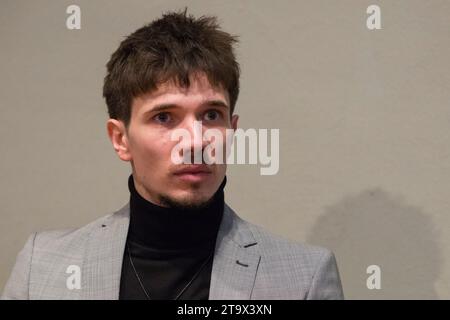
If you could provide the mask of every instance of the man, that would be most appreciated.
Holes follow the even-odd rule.
[[[237,130],[238,117],[234,112],[239,90],[239,67],[233,52],[234,37],[222,31],[213,17],[195,18],[186,14],[172,12],[134,32],[123,41],[108,62],[103,92],[108,108],[107,131],[119,159],[131,163],[132,173],[129,178],[130,201],[120,210],[76,230],[43,232],[32,235],[19,255],[2,297],[6,299],[342,299],[343,295],[334,255],[328,249],[300,244],[272,234],[260,227],[243,220],[224,202],[226,163],[207,164],[202,153],[201,164],[175,163],[174,155],[194,157],[198,150],[203,151],[211,142],[206,139],[182,141],[180,153],[174,151],[180,142],[171,137],[175,130],[183,129],[195,136],[195,121],[201,121],[202,130],[217,129],[225,138],[227,129]]]

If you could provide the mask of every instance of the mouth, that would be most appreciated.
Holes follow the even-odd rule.
[[[188,182],[200,182],[205,180],[211,176],[212,175],[212,171],[205,165],[189,165],[175,172],[175,177],[176,177],[181,180]]]

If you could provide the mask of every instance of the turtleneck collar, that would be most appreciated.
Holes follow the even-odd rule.
[[[130,195],[130,225],[128,234],[128,238],[132,241],[153,249],[172,250],[182,250],[208,246],[212,245],[215,242],[218,230],[222,219],[224,207],[224,188],[226,184],[226,176],[214,195],[212,201],[204,208],[193,210],[178,209],[159,206],[143,198],[137,191],[134,184],[133,176],[129,175],[128,184]]]

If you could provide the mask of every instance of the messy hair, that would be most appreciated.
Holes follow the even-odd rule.
[[[186,10],[179,12],[168,12],[158,19],[140,28],[125,38],[107,63],[107,74],[104,80],[103,95],[106,101],[110,118],[122,120],[128,128],[131,116],[131,107],[133,99],[157,89],[159,85],[168,81],[172,81],[178,86],[185,88],[190,87],[190,77],[198,73],[204,73],[212,86],[221,87],[227,91],[230,99],[230,111],[232,115],[239,93],[239,80],[240,70],[234,54],[234,46],[238,38],[221,30],[215,16],[202,16],[198,18],[188,15]]]

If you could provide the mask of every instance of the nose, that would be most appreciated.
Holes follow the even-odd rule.
[[[203,136],[205,128],[204,128],[201,121],[196,120],[195,118],[189,118],[182,122],[182,128],[184,129],[189,133],[190,139],[183,139],[181,151],[183,153],[179,155],[183,158],[183,163],[200,164],[205,164],[204,153],[205,148],[210,142],[205,139],[203,139],[204,135]]]

